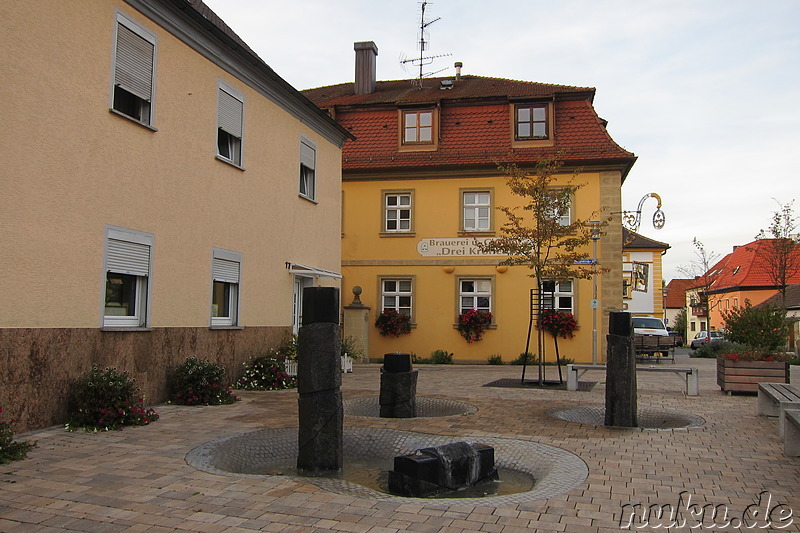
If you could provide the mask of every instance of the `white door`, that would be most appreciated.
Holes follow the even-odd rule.
[[[299,333],[299,329],[302,323],[302,294],[304,288],[313,286],[313,278],[309,277],[295,275],[294,278],[293,303],[293,323],[292,321],[293,332],[295,335]]]

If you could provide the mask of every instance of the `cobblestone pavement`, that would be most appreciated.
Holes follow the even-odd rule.
[[[573,531],[578,532],[617,531],[622,529],[679,530],[765,530],[800,531],[800,458],[785,458],[775,419],[757,417],[755,395],[724,395],[716,385],[715,362],[678,356],[675,364],[700,368],[700,397],[688,397],[681,377],[671,374],[639,372],[639,408],[688,413],[706,420],[702,427],[668,430],[617,429],[556,419],[547,414],[548,409],[604,405],[604,373],[591,371],[581,379],[599,382],[590,392],[489,387],[483,385],[499,379],[520,376],[521,366],[419,366],[418,395],[469,403],[479,409],[473,414],[400,420],[345,416],[346,428],[380,428],[468,439],[514,439],[557,447],[579,456],[588,466],[588,478],[578,487],[547,499],[504,505],[463,504],[456,501],[385,501],[330,492],[306,480],[283,476],[259,476],[203,472],[187,464],[186,455],[198,446],[223,437],[269,428],[297,427],[297,395],[296,391],[248,392],[235,405],[210,407],[155,406],[162,419],[148,426],[95,434],[51,428],[17,437],[39,442],[26,460],[0,466],[0,532],[126,531],[279,532],[336,531],[383,533],[402,531],[459,532]],[[379,365],[355,365],[354,373],[342,376],[345,400],[376,395],[379,387]],[[536,376],[536,368],[528,368],[528,379]],[[550,366],[547,378],[558,377]]]

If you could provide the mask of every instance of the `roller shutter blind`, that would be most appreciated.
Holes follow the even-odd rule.
[[[219,88],[218,95],[218,127],[231,135],[238,138],[242,138],[243,108],[243,102],[222,88]]]
[[[301,140],[300,155],[300,160],[301,164],[312,170],[315,169],[315,157],[316,151],[314,145],[304,139]]]
[[[143,100],[150,102],[152,94],[152,81],[155,44],[145,39],[121,23],[117,23],[116,59],[115,68],[115,84]]]
[[[239,284],[240,268],[240,264],[239,262],[213,257],[212,276],[214,281],[236,284]]]
[[[146,277],[149,275],[150,256],[150,246],[143,244],[109,238],[107,246],[107,271],[121,274],[125,274]]]

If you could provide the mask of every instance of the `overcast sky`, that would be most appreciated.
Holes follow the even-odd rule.
[[[426,20],[440,19],[428,27],[429,55],[448,54],[424,69],[440,76],[454,75],[453,62],[464,62],[463,74],[592,87],[597,89],[594,105],[616,142],[639,157],[623,187],[623,208],[635,211],[642,196],[654,191],[662,197],[666,223],[662,230],[654,230],[651,220],[657,203],[652,197],[644,202],[640,233],[671,245],[665,257],[665,280],[684,276],[678,269],[697,260],[691,240],[696,236],[708,251],[724,257],[736,245],[750,243],[761,228],[766,228],[779,205],[800,197],[800,171],[795,157],[800,150],[800,0],[764,0],[760,2],[737,0],[491,0],[435,0],[426,7]],[[354,81],[354,41],[374,41],[378,47],[378,80],[413,78],[419,70],[401,67],[401,60],[419,55],[420,0],[203,0],[281,76],[299,90]]]

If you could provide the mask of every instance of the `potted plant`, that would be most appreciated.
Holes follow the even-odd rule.
[[[788,382],[789,370],[785,348],[788,336],[788,328],[784,312],[781,308],[767,306],[755,308],[747,300],[744,306],[723,312],[727,341],[717,341],[710,344],[717,350],[717,381],[722,390],[730,393],[734,391],[757,392],[759,382],[773,382],[784,383]]]
[[[551,309],[546,309],[541,312],[538,327],[541,329],[550,333],[554,340],[556,357],[559,375],[559,381],[563,382],[558,344],[558,338],[574,338],[574,332],[577,328],[577,323],[572,313],[564,312]]]
[[[460,334],[465,338],[468,343],[480,341],[485,328],[491,324],[492,316],[492,312],[473,309],[469,309],[459,315],[458,319],[457,328]]]
[[[380,334],[384,336],[397,337],[401,335],[410,333],[411,329],[410,324],[410,315],[406,313],[400,313],[394,309],[386,309],[376,318],[375,325],[379,330]]]

